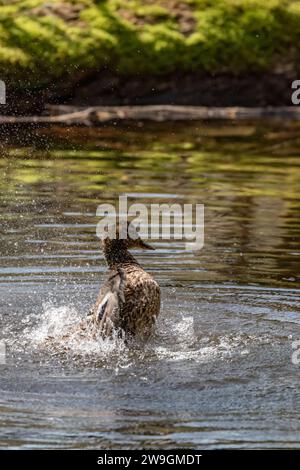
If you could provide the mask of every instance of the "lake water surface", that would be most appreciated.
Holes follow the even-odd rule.
[[[0,447],[13,449],[44,448],[207,448],[300,448],[300,411],[299,366],[292,363],[292,342],[300,338],[300,154],[299,125],[209,125],[189,124],[126,127],[43,129],[16,131],[13,139],[8,140],[6,131],[2,131],[0,149],[0,232],[0,341],[6,345],[6,364],[0,364]],[[115,203],[123,193],[132,193],[131,202],[205,203],[205,247],[200,251],[186,251],[182,241],[156,239],[154,252],[136,252],[136,256],[161,284],[163,301],[161,314],[153,337],[145,348],[128,349],[120,340],[104,341],[76,338],[58,350],[41,346],[48,335],[57,337],[86,315],[96,296],[106,270],[95,231],[97,206],[104,202]]]

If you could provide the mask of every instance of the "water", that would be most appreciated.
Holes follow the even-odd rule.
[[[296,125],[251,125],[208,126],[197,124],[160,125],[131,128],[75,129],[48,129],[19,132],[10,140],[2,136],[0,167],[1,240],[0,295],[1,326],[0,339],[5,341],[7,353],[6,364],[0,365],[0,448],[7,448],[231,448],[300,448],[299,403],[299,366],[292,364],[292,341],[300,338],[300,220],[300,150]],[[163,299],[162,311],[153,337],[145,348],[128,349],[119,339],[103,341],[76,334],[61,342],[61,335],[86,314],[105,275],[104,262],[95,233],[96,207],[103,202],[116,202],[119,193],[133,193],[132,202],[198,202],[205,204],[205,248],[199,252],[187,252],[180,241],[154,240],[155,252],[137,252],[136,256],[161,284]],[[54,338],[54,344],[44,344],[49,334]]]

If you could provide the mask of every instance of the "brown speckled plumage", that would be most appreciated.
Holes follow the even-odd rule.
[[[144,339],[148,338],[160,309],[160,289],[158,283],[142,268],[138,262],[128,250],[131,248],[136,248],[151,249],[152,248],[140,239],[133,240],[128,237],[127,239],[111,239],[107,238],[102,241],[104,255],[109,268],[109,278],[101,288],[96,302],[91,311],[91,319],[104,336],[110,336],[114,330],[124,333],[126,338],[131,337],[138,337]]]

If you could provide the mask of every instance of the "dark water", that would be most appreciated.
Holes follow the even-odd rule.
[[[0,447],[5,448],[242,448],[300,447],[300,415],[299,366],[292,363],[292,342],[300,338],[300,146],[297,126],[218,126],[182,125],[174,126],[146,126],[134,129],[52,129],[20,132],[12,143],[2,134],[0,169],[1,203],[0,338],[6,345],[6,364],[0,365]],[[173,202],[205,203],[205,247],[199,252],[187,252],[182,241],[157,239],[155,252],[137,252],[136,256],[161,284],[163,299],[162,310],[153,339],[144,349],[129,350],[120,340],[100,341],[77,337],[68,341],[68,348],[57,351],[40,346],[48,335],[57,337],[86,314],[105,275],[105,267],[95,232],[97,206],[104,202],[115,203],[121,193],[132,193],[132,202]]]

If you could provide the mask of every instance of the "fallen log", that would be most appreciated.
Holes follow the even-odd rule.
[[[61,105],[49,105],[47,108],[48,115],[32,116],[0,116],[0,124],[40,124],[85,125],[89,126],[112,122],[123,121],[154,121],[158,122],[171,121],[222,120],[246,120],[271,119],[300,120],[300,106],[272,107],[261,107],[257,108],[243,107],[227,107],[223,108],[219,107],[185,106],[167,105],[127,106],[110,106],[80,107]]]

